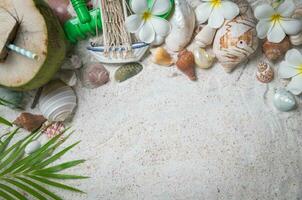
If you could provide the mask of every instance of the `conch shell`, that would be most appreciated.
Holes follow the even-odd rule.
[[[195,64],[194,57],[193,53],[187,50],[182,50],[178,55],[178,61],[176,63],[177,68],[189,77],[192,81],[196,80],[195,68]]]
[[[164,66],[171,66],[173,64],[173,60],[170,54],[162,47],[157,47],[159,48],[153,49],[150,50],[152,54],[152,57],[151,61],[156,64]]]
[[[167,37],[165,41],[168,49],[177,52],[183,50],[189,43],[191,41],[195,26],[195,12],[187,2],[186,0],[175,0],[175,10],[173,15],[170,21],[172,28],[170,33]]]
[[[246,60],[256,52],[259,44],[259,41],[257,37],[256,26],[256,20],[253,15],[250,6],[249,8],[247,2],[241,1],[240,8],[241,14],[232,20],[226,20],[224,24],[217,32],[214,40],[213,49],[214,53],[226,72],[230,72],[240,64]],[[245,13],[244,10],[248,10]]]
[[[279,43],[273,43],[266,40],[263,45],[263,51],[266,57],[271,61],[275,61],[280,59],[284,57],[285,53],[289,50],[291,45],[290,46],[290,41],[288,37],[285,37],[283,41]]]
[[[266,62],[262,62],[258,64],[258,71],[256,75],[256,76],[259,81],[263,83],[267,83],[271,82],[274,78],[274,71],[271,66],[267,63]]]

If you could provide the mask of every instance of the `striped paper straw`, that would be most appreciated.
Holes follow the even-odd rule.
[[[28,58],[36,60],[38,59],[38,54],[37,56],[34,52],[33,54],[32,52],[25,49],[24,49],[12,44],[8,44],[10,45],[7,45],[7,48],[19,54]]]

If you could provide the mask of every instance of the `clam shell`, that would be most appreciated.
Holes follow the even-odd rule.
[[[294,95],[284,89],[280,89],[276,91],[274,98],[274,105],[279,111],[286,112],[290,111],[296,108],[297,107],[297,103],[295,99]]]
[[[142,71],[143,67],[140,63],[130,63],[122,66],[118,69],[116,70],[115,75],[115,80],[119,82],[121,82],[125,81],[130,78],[136,75]]]
[[[102,64],[98,63],[92,63],[85,65],[85,66],[81,71],[81,80],[84,87],[92,89],[97,88],[109,82],[110,78],[109,75],[110,75],[108,71]]]
[[[258,47],[259,41],[257,37],[256,24],[256,20],[251,13],[252,12],[250,7],[247,12],[238,16],[232,20],[226,20],[224,24],[217,32],[214,41],[213,45],[213,49],[214,53],[226,72],[230,72],[247,59],[255,53]]]
[[[175,0],[175,10],[173,15],[170,21],[172,28],[170,33],[167,37],[165,41],[168,49],[177,52],[183,50],[189,43],[191,41],[195,26],[195,12],[187,2],[188,1],[182,0]]]
[[[258,72],[257,70],[256,76],[259,81],[263,83],[267,83],[271,82],[274,78],[274,71],[272,67],[267,63],[263,62],[262,62],[260,64],[259,62],[258,68]]]
[[[69,117],[70,117],[77,104],[77,99],[75,93],[72,88],[59,81],[54,81],[45,86],[44,88],[40,98],[39,104],[39,108],[43,115],[50,121],[64,121]]]
[[[215,59],[215,57],[214,56],[209,54],[205,49],[199,48],[195,48],[193,52],[194,54],[195,62],[197,66],[203,69],[207,69],[213,66]]]

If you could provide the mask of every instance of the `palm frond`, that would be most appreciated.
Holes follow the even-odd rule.
[[[40,200],[54,199],[55,200],[63,200],[60,196],[51,191],[52,188],[60,188],[60,189],[74,192],[83,193],[81,190],[61,183],[62,180],[69,179],[83,179],[89,177],[62,173],[65,170],[81,164],[86,161],[81,159],[57,164],[55,162],[78,144],[78,142],[66,147],[54,154],[54,153],[67,139],[70,135],[63,139],[62,138],[63,133],[58,135],[50,140],[40,148],[33,153],[28,155],[25,154],[25,149],[28,144],[38,139],[42,134],[38,131],[27,136],[13,144],[11,144],[14,137],[18,132],[18,128],[16,130],[6,135],[2,138],[0,137],[1,142],[0,145],[0,199],[5,199],[9,200],[13,199],[23,200],[27,200],[30,196]]]

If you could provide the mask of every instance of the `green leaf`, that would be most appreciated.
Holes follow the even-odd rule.
[[[17,130],[16,130],[12,132],[3,142],[0,146],[0,156],[8,146],[10,143],[12,139],[15,135],[17,132]]]
[[[2,124],[12,127],[13,126],[11,122],[10,122],[4,118],[0,116],[0,124]]]
[[[47,200],[46,198],[41,195],[41,194],[30,187],[24,184],[17,181],[6,178],[4,180],[9,183],[19,188],[29,194],[35,197],[40,200]]]
[[[63,179],[61,180],[70,179],[85,179],[90,177],[84,176],[75,175],[63,174],[58,174],[48,173],[44,173],[34,172],[33,174],[41,177],[45,177],[55,179]]]
[[[14,198],[10,196],[10,195],[1,190],[0,191],[0,197],[2,197],[6,200],[14,200]]]
[[[2,191],[6,191],[6,192],[11,194],[17,198],[17,199],[22,200],[29,200],[21,194],[16,190],[6,185],[0,183],[0,189],[4,190]]]
[[[38,191],[42,192],[47,195],[56,200],[62,200],[62,198],[61,198],[52,192],[39,185],[32,181],[25,178],[19,177],[16,178],[27,184],[31,186],[37,190]]]
[[[74,160],[76,161],[72,161],[64,163],[51,167],[40,170],[38,170],[35,172],[42,173],[50,173],[59,172],[65,170],[69,168],[74,167],[80,164],[85,162],[85,160]]]
[[[84,193],[84,192],[73,187],[63,184],[50,180],[43,178],[41,178],[37,176],[31,175],[29,175],[27,176],[35,180],[48,185],[56,187],[62,189],[71,191],[75,192]]]

